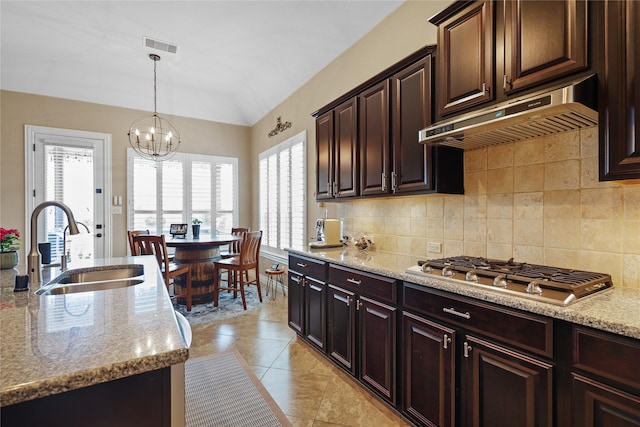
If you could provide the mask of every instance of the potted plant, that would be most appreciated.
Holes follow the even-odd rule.
[[[192,221],[192,230],[193,238],[199,238],[200,228],[202,222],[200,219],[196,218],[195,217]]]
[[[20,233],[17,229],[6,229],[0,227],[0,269],[7,269],[15,267],[18,263],[18,253]]]

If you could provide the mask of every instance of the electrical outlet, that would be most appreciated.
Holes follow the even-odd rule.
[[[112,206],[112,214],[118,215],[122,214],[122,206]]]
[[[427,248],[428,252],[437,253],[441,253],[442,249],[442,247],[441,249],[442,244],[438,242],[428,242],[428,244]]]

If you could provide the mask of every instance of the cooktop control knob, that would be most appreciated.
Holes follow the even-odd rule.
[[[506,276],[504,275],[498,275],[498,276],[494,278],[493,285],[493,286],[501,288],[507,288],[507,283]]]
[[[451,277],[453,277],[455,273],[452,268],[451,266],[444,266],[441,272],[442,276]]]
[[[535,280],[528,284],[525,290],[527,293],[534,294],[538,294],[536,295],[542,294],[542,290],[540,286],[539,285],[539,281]]]
[[[469,281],[478,282],[478,278],[477,274],[475,270],[470,270],[472,271],[468,271],[465,276],[466,281]]]

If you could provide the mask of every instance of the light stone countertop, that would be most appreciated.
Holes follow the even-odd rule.
[[[78,261],[69,265],[69,271],[79,267],[130,264],[144,264],[144,282],[127,288],[60,295],[38,295],[33,294],[40,286],[30,284],[29,292],[14,292],[15,275],[26,273],[26,265],[20,265],[13,269],[0,270],[0,356],[0,407],[159,369],[185,362],[188,357],[188,350],[183,340],[170,299],[154,256],[97,259],[85,266]],[[60,274],[59,268],[52,267],[42,269],[42,282],[46,283]]]
[[[361,251],[350,246],[346,248],[299,250],[288,249],[289,253],[296,254],[377,274],[460,295],[558,319],[633,338],[640,339],[640,290],[617,288],[614,282],[614,288],[581,299],[566,307],[531,300],[503,294],[452,279],[434,277],[430,278],[405,273],[406,268],[415,265],[420,258],[379,251]]]

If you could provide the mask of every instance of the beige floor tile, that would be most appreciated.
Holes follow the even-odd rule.
[[[282,369],[271,368],[263,377],[261,381],[270,394],[285,414],[306,419],[310,418],[315,419],[317,411],[331,377],[326,375],[321,375],[310,373],[295,372]]]
[[[406,426],[405,421],[360,385],[348,374],[334,365],[325,357],[301,339],[287,325],[287,301],[280,293],[277,299],[269,302],[258,309],[241,316],[213,323],[192,326],[193,342],[190,351],[190,359],[236,348],[295,427],[379,426]]]

